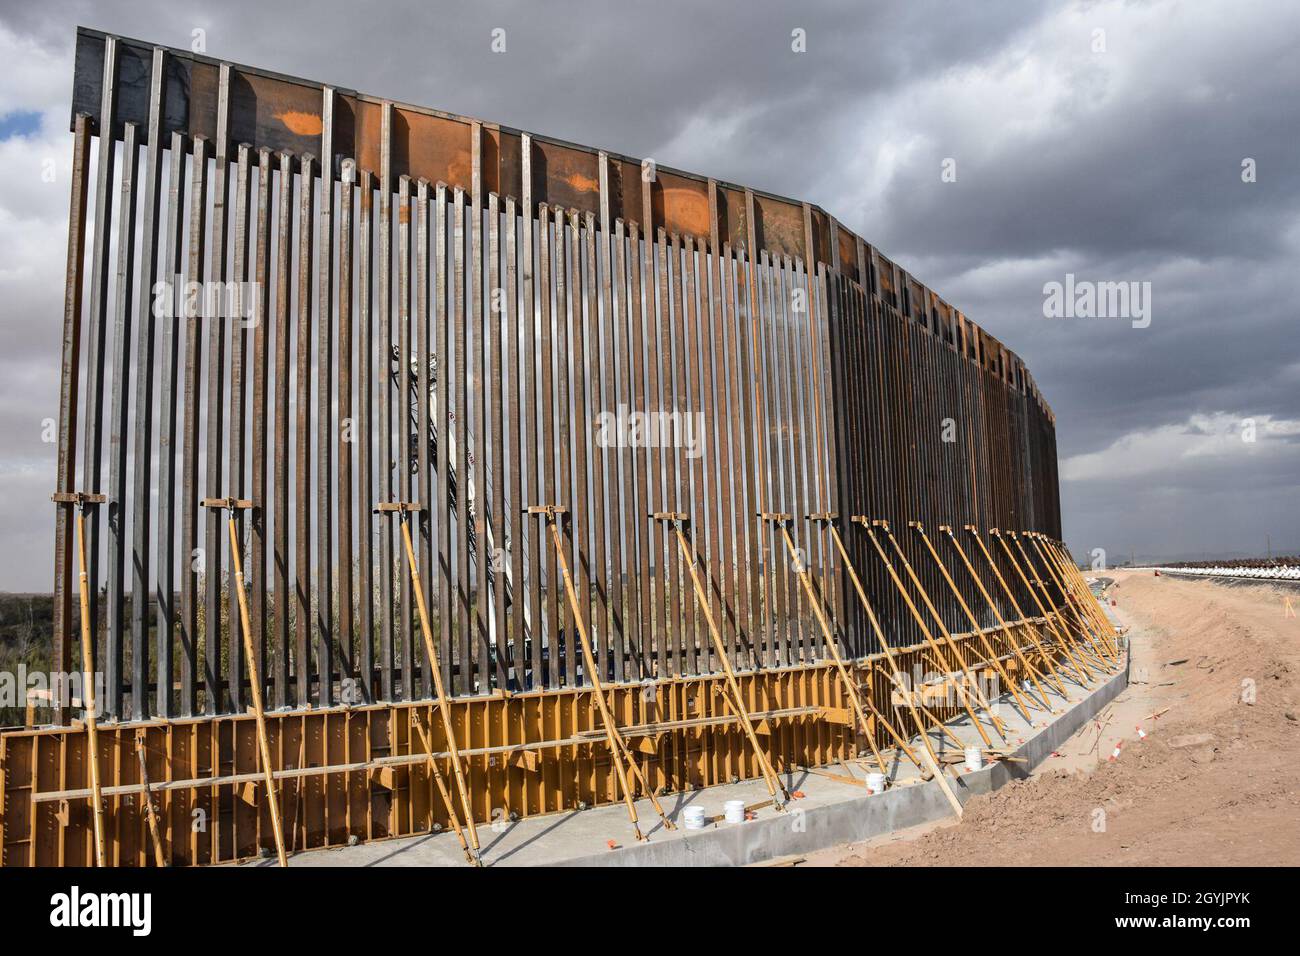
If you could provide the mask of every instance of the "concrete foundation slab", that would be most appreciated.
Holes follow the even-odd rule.
[[[800,794],[784,812],[764,806],[743,824],[711,823],[701,830],[685,830],[682,823],[686,807],[703,805],[707,817],[722,816],[725,801],[738,799],[754,805],[770,798],[763,781],[755,780],[663,797],[660,802],[677,829],[665,830],[648,800],[638,801],[637,810],[648,841],[635,842],[624,806],[618,805],[481,826],[482,860],[488,866],[723,866],[754,864],[861,840],[948,817],[953,811],[936,780],[923,781],[917,768],[896,754],[889,768],[889,790],[875,795],[866,789],[866,774],[876,768],[870,757],[825,768],[786,769],[782,775],[789,789]],[[979,771],[966,772],[960,763],[950,765],[949,782],[961,802],[1025,776],[1128,685],[1127,656],[1122,670],[1102,676],[1091,690],[1064,680],[1067,697],[1048,695],[1054,712],[1031,711],[1027,720],[1008,693],[993,703],[1007,733],[1007,760],[994,760]],[[291,866],[466,866],[454,834],[445,832],[330,850],[303,853],[291,858]],[[966,717],[948,725],[955,737],[972,746],[982,742]],[[934,747],[941,757],[955,757],[953,742],[932,735]],[[273,865],[273,860],[246,865]]]

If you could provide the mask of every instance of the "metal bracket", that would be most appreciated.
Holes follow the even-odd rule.
[[[564,506],[554,505],[535,505],[524,508],[524,514],[534,514],[557,520],[559,517],[568,514],[567,510]]]
[[[88,506],[106,503],[107,499],[105,495],[97,493],[77,492],[56,492],[51,495],[51,501],[57,504],[72,504],[83,510]]]
[[[255,508],[253,501],[247,499],[239,499],[232,497],[216,497],[201,499],[200,505],[205,508],[239,510],[246,510]]]
[[[396,513],[400,514],[411,513],[423,513],[424,507],[417,502],[380,502],[374,508],[374,513]]]

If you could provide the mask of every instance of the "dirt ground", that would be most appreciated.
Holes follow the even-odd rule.
[[[1030,776],[968,802],[963,821],[933,824],[859,844],[827,850],[808,859],[807,864],[852,866],[923,865],[1298,865],[1300,855],[1300,616],[1300,591],[1262,586],[1239,587],[1153,575],[1151,571],[1113,572],[1115,611],[1132,630],[1131,685]],[[1121,739],[1124,747],[1116,760],[1107,759]]]

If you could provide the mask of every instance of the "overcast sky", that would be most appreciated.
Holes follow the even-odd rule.
[[[68,126],[74,32],[77,24],[186,49],[202,29],[207,54],[597,146],[818,203],[1021,354],[1056,412],[1066,538],[1078,557],[1099,546],[1118,556],[1262,553],[1266,546],[1300,552],[1300,326],[1294,292],[1300,237],[1300,6],[1292,2],[901,3],[407,3],[137,2],[0,1],[0,553],[0,590],[50,589],[55,446],[42,440],[42,420],[55,417],[71,139]],[[1076,280],[1151,283],[1150,324],[1140,329],[1127,319],[1044,317],[1044,284]],[[492,52],[493,29],[505,29],[506,52]],[[807,52],[792,51],[794,30],[804,30]],[[1254,182],[1242,181],[1245,160],[1253,160]],[[50,159],[58,172],[52,184],[41,173]]]

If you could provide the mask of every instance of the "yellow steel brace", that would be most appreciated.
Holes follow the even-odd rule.
[[[149,827],[156,865],[160,868],[164,868],[168,865],[162,842],[157,815],[152,796],[145,754],[145,732],[143,728],[137,728],[135,738],[140,774],[141,798],[146,808]]]
[[[1049,545],[1049,540],[1046,536],[1036,532],[1024,532],[1025,536],[1031,540],[1042,558],[1046,567],[1055,577],[1064,594],[1076,607],[1076,614],[1080,613],[1091,622],[1100,643],[1099,650],[1104,650],[1111,663],[1115,663],[1113,655],[1116,649],[1111,646],[1110,639],[1113,629],[1103,617],[1099,617],[1096,603],[1089,594],[1087,599],[1081,594],[1075,581],[1077,569],[1071,577],[1060,558]]]
[[[668,522],[672,525],[685,563],[690,570],[695,596],[704,614],[714,648],[719,660],[723,667],[731,697],[731,705],[741,723],[753,750],[768,789],[779,811],[790,799],[789,792],[778,776],[758,738],[741,693],[739,685],[707,598],[707,594],[700,580],[695,555],[685,537],[682,526],[687,517],[684,513],[663,512],[650,515],[652,520]]]
[[[107,866],[98,747],[97,707],[94,683],[95,664],[92,644],[85,537],[85,510],[87,506],[103,504],[107,499],[103,494],[78,492],[58,492],[50,497],[57,504],[75,505],[77,509],[76,523],[79,567],[80,614],[83,682],[82,701],[85,709],[88,749],[90,753],[89,768],[92,796],[92,806],[96,861],[98,868]]]
[[[950,541],[977,587],[992,611],[999,625],[1016,655],[1031,676],[1045,703],[1048,699],[1038,679],[1039,675],[1054,685],[1063,698],[1069,699],[1051,656],[1037,639],[1036,626],[1027,620],[1012,597],[1012,603],[1022,623],[1041,660],[1047,667],[1049,674],[1043,674],[1023,653],[1009,626],[953,532],[951,526],[941,525],[938,530],[947,534]],[[994,567],[994,573],[1001,579],[999,571]]]
[[[628,768],[639,781],[667,830],[675,828],[667,816],[632,755],[618,729],[605,697],[605,692],[597,667],[558,527],[560,516],[567,513],[564,507],[556,505],[537,505],[526,508],[526,513],[541,515],[550,531],[564,583],[567,597],[574,617],[584,664],[584,670],[591,682],[598,709],[601,715],[611,756],[636,839],[641,842],[648,838],[641,832],[630,785],[627,774]]]
[[[1034,580],[1053,612],[1058,614],[1063,622],[1067,620],[1064,608],[1068,608],[1078,625],[1079,644],[1081,656],[1085,647],[1090,648],[1096,659],[1094,663],[1103,668],[1108,668],[1110,664],[1108,657],[1095,642],[1087,624],[1069,599],[1068,593],[1063,608],[1058,609],[1037,567],[1020,541],[1018,534],[1013,531],[1007,532],[1024,560],[1025,567],[1034,575]]]
[[[279,865],[286,868],[287,863],[277,790],[272,766],[262,694],[262,684],[257,668],[257,660],[251,633],[235,514],[236,510],[253,508],[252,501],[228,497],[202,499],[202,507],[229,510],[228,529],[240,613],[242,637],[256,722],[260,758]]]
[[[949,572],[919,521],[909,522],[909,526],[918,532],[927,550],[972,627],[972,631],[983,644],[995,668],[1004,681],[1010,682],[1010,678],[986,637],[982,626],[965,601]],[[1004,627],[1004,634],[1018,662],[1025,670],[1038,693],[1044,709],[1051,711],[1051,705],[1046,693],[1038,680],[1038,671],[1021,652],[1017,642],[1009,629]]]
[[[1094,679],[1091,671],[1087,666],[1083,654],[1069,633],[1064,620],[1053,610],[1052,614],[1044,607],[1028,578],[998,529],[994,527],[988,531],[997,540],[1038,609],[1067,655],[1078,670],[1082,672],[1090,684]],[[1074,652],[1080,655],[1076,658]]]
[[[984,544],[976,527],[968,524],[963,526],[974,538],[1012,607],[1021,620],[1028,622],[1027,632],[1041,655],[1053,672],[1057,673],[1047,650],[1038,640],[1039,634],[1046,638],[1036,622],[1031,622],[1019,603],[997,565],[993,555]],[[1062,650],[1070,664],[1075,678],[1084,688],[1092,686],[1080,664],[1075,661],[1069,645],[1058,640]],[[950,529],[949,534],[960,554],[965,555],[956,537]],[[986,600],[990,602],[995,614],[999,613],[991,597],[986,592]],[[1052,622],[1045,617],[1046,622],[1050,627]]]
[[[433,640],[425,596],[418,571],[408,520],[409,514],[422,512],[422,506],[415,502],[393,502],[376,505],[377,513],[398,515],[420,622],[428,669],[433,678],[437,706],[441,717],[453,774],[469,834],[470,847],[466,848],[459,821],[440,773],[433,758],[431,735],[426,734],[423,727],[417,721],[417,729],[425,746],[429,764],[449,812],[449,817],[471,864],[481,867],[480,846],[464,772],[447,701],[441,670]]]
[[[901,550],[889,529],[888,523],[882,519],[872,519],[859,515],[851,518],[866,530],[868,537],[885,567],[887,572],[936,657],[943,661],[943,656],[938,643],[916,606],[872,529],[879,526],[889,538],[896,551],[902,556]],[[1009,682],[1008,688],[1021,707],[1027,721],[1032,722],[1029,704],[1021,695],[1013,682]],[[984,739],[988,740],[968,699],[963,698],[963,705],[973,724]],[[960,654],[953,650],[966,678],[974,685],[974,680]],[[954,646],[951,636],[944,626],[943,631],[950,646]],[[904,565],[915,583],[915,577],[904,557]],[[923,590],[922,594],[933,614],[938,617]],[[990,706],[985,702],[985,709],[991,714]],[[990,657],[995,660],[997,656],[990,653]]]

